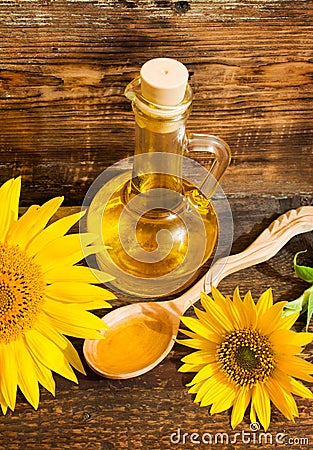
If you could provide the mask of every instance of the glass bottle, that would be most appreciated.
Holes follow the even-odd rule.
[[[230,161],[230,151],[228,145],[217,137],[201,134],[186,134],[185,126],[191,110],[192,92],[188,82],[188,70],[178,61],[165,58],[158,58],[147,62],[141,69],[141,76],[128,85],[125,92],[126,97],[131,100],[135,118],[135,154],[131,160],[132,168],[113,172],[97,192],[90,205],[87,219],[88,231],[98,234],[98,243],[102,249],[96,254],[99,268],[115,277],[110,283],[112,287],[128,294],[143,297],[161,297],[181,290],[193,282],[199,270],[212,254],[218,235],[218,221],[211,199],[219,181]],[[193,156],[205,156],[209,154],[215,158],[209,170],[194,162]]]

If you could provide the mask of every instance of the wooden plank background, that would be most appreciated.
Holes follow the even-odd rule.
[[[23,204],[42,201],[54,195],[65,195],[65,205],[80,205],[90,184],[103,169],[133,153],[133,116],[130,105],[123,95],[124,87],[137,75],[141,65],[152,57],[175,57],[188,66],[194,94],[193,112],[189,121],[188,129],[219,135],[230,144],[233,155],[232,165],[223,181],[223,187],[228,195],[276,195],[310,194],[312,185],[312,143],[313,5],[312,0],[267,0],[153,1],[135,0],[71,1],[57,0],[25,1],[0,1],[0,182],[12,176],[23,175]]]
[[[274,218],[291,208],[312,204],[313,157],[313,0],[196,0],[182,1],[160,0],[0,0],[0,184],[12,176],[23,175],[22,206],[45,201],[53,196],[64,195],[66,207],[59,212],[61,216],[79,208],[90,184],[105,168],[133,154],[134,120],[130,105],[123,95],[125,87],[138,74],[142,64],[152,57],[174,57],[186,64],[194,92],[193,111],[188,124],[190,130],[218,135],[230,144],[233,155],[232,163],[222,183],[231,205],[235,227],[233,254],[243,250]],[[79,387],[56,375],[57,399],[42,389],[39,410],[34,412],[19,392],[16,411],[0,418],[0,450],[140,449],[158,450],[199,448],[194,445],[171,445],[168,437],[180,427],[183,432],[230,432],[230,411],[210,417],[207,410],[194,404],[184,385],[191,377],[177,373],[181,357],[190,350],[176,345],[169,357],[150,373],[132,380],[117,381],[100,378],[87,367],[87,377],[79,376]],[[273,260],[226,278],[221,284],[221,290],[229,295],[238,284],[243,294],[250,288],[255,299],[269,286],[273,287],[275,300],[290,300],[300,295],[308,285],[293,276],[292,259],[295,252],[308,248],[307,261],[312,264],[312,232],[293,239]],[[290,445],[281,448],[309,450],[313,441],[313,417],[311,400],[297,399],[300,415],[295,424],[288,422],[274,408],[270,433],[286,433],[287,438],[309,438],[309,444]],[[241,442],[235,445],[215,444],[214,449],[242,450]],[[127,297],[120,296],[114,303],[115,307],[128,303]],[[247,414],[239,430],[249,431],[249,418]],[[306,358],[312,361],[312,344],[306,348]],[[73,340],[76,348],[82,354],[82,340]],[[249,444],[249,448],[258,449],[263,445]]]

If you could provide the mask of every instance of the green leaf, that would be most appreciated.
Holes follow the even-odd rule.
[[[283,316],[287,316],[296,312],[305,313],[307,310],[307,314],[306,329],[307,331],[309,324],[310,320],[313,314],[313,286],[312,286],[306,290],[299,298],[293,301],[288,302],[285,307],[284,309]]]
[[[307,308],[306,307],[307,305],[304,299],[304,295],[303,293],[300,297],[295,300],[291,301],[286,304],[284,308],[283,315],[284,317],[294,313],[297,312],[301,312],[301,313],[305,312]]]
[[[306,331],[308,330],[309,325],[311,318],[313,314],[313,285],[305,291],[300,297],[295,300],[288,302],[285,307],[283,312],[283,316],[287,316],[293,313],[298,312],[303,313],[307,312]],[[295,254],[294,259],[294,269],[297,276],[307,282],[313,283],[313,268],[305,266],[301,266],[297,264],[297,258],[299,254],[307,252],[305,250],[299,252]]]
[[[309,295],[308,301],[307,318],[306,327],[306,331],[308,331],[309,324],[313,313],[313,293],[312,291]]]
[[[305,266],[298,265],[296,261],[297,261],[297,256],[302,253],[304,253],[307,251],[305,250],[297,253],[296,254],[294,257],[294,269],[297,276],[305,281],[310,282],[308,283],[313,283],[313,268],[312,268]]]

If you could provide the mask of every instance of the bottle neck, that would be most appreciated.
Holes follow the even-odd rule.
[[[189,107],[181,114],[166,118],[148,114],[139,109],[137,105],[133,105],[136,120],[135,135],[135,152],[132,183],[134,188],[138,192],[144,192],[150,189],[162,188],[180,192],[182,191],[182,158],[184,151],[185,139],[185,127],[187,118],[189,114]]]

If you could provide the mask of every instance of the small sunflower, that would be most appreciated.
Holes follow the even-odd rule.
[[[17,386],[33,407],[37,409],[39,402],[39,383],[55,396],[55,384],[51,370],[75,382],[77,378],[71,366],[80,372],[86,374],[78,354],[71,343],[63,334],[80,338],[100,339],[101,335],[98,331],[106,327],[102,320],[86,310],[109,307],[106,301],[115,297],[110,292],[94,284],[112,279],[106,274],[85,267],[73,265],[86,256],[95,252],[96,248],[90,245],[95,237],[89,233],[65,235],[69,230],[81,217],[82,213],[73,214],[60,219],[46,227],[49,221],[58,209],[63,201],[62,197],[53,198],[41,206],[33,205],[18,220],[18,213],[21,179],[10,179],[0,187],[0,368],[0,402],[3,413],[7,412],[8,407],[13,411],[15,407]]]
[[[226,410],[232,407],[231,424],[233,429],[242,421],[246,410],[250,403],[250,421],[256,423],[257,417],[266,431],[270,423],[271,401],[287,419],[294,421],[294,417],[298,417],[298,409],[292,394],[307,398],[313,398],[312,392],[295,378],[312,382],[313,365],[299,356],[304,346],[313,340],[313,334],[306,332],[297,333],[289,330],[298,317],[298,313],[282,318],[282,311],[287,302],[274,303],[271,289],[264,292],[255,305],[249,290],[242,301],[237,287],[234,292],[232,301],[229,297],[224,297],[214,286],[212,290],[213,299],[202,293],[201,300],[204,311],[195,308],[196,318],[182,317],[181,321],[192,331],[179,330],[191,339],[177,340],[182,344],[198,350],[182,358],[183,364],[178,371],[185,372],[198,372],[187,386],[191,386],[189,393],[196,394],[195,402],[200,402],[200,406],[211,406],[210,413],[215,414]]]

